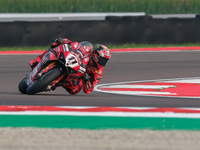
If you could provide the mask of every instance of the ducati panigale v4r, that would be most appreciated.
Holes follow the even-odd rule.
[[[75,86],[77,84],[75,78],[83,76],[85,74],[86,68],[85,59],[90,59],[88,58],[90,51],[86,45],[82,45],[80,44],[78,48],[76,50],[72,50],[72,46],[69,44],[61,44],[53,49],[51,48],[47,49],[50,50],[42,57],[40,62],[38,63],[36,67],[34,67],[26,77],[20,82],[18,87],[20,92],[23,94],[26,94],[33,95],[40,92],[54,90],[59,86],[62,86],[63,83],[68,81],[71,80],[73,81]]]

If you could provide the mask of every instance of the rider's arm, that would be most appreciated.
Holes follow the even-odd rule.
[[[89,72],[87,73],[89,77],[87,78],[89,79],[84,79],[83,84],[83,91],[88,94],[89,94],[93,91],[94,87],[95,87],[102,77],[102,74],[104,69],[103,68],[99,68],[101,69],[91,72]]]

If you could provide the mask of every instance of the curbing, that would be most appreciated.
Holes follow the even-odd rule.
[[[29,127],[52,128],[69,128],[92,129],[141,129],[164,130],[200,130],[200,109],[188,108],[158,108],[124,107],[85,107],[48,106],[0,106],[0,127]],[[179,117],[175,117],[178,113]],[[187,117],[187,115],[191,115],[191,117]]]

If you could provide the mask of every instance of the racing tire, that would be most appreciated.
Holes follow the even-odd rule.
[[[18,87],[19,91],[23,94],[27,94],[26,90],[27,90],[28,87],[26,83],[26,78],[28,77],[26,77],[19,83]]]
[[[26,93],[29,95],[33,95],[39,92],[40,92],[46,88],[51,82],[55,80],[61,75],[61,72],[57,67],[51,70],[42,77],[34,82],[27,88]]]

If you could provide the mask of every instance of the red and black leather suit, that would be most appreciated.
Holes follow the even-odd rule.
[[[98,67],[98,70],[96,66],[93,66],[88,64],[90,60],[91,58],[92,60],[92,52],[91,55],[90,55],[83,60],[83,63],[87,65],[86,68],[86,72],[84,76],[83,77],[75,78],[74,78],[70,80],[68,78],[67,82],[64,82],[62,86],[64,88],[71,94],[76,94],[80,92],[82,88],[85,93],[90,94],[93,90],[96,85],[102,77],[102,72],[103,74],[104,68],[102,67]],[[59,40],[52,43],[51,47],[54,48],[60,44],[64,44],[63,43],[67,44],[71,44],[72,48],[72,50],[76,50],[80,43],[78,42],[73,42],[66,38],[61,38],[62,41],[61,42],[59,38]],[[34,60],[33,59],[30,63],[31,67],[35,62],[40,62],[41,58],[49,51],[47,49],[45,52],[40,55]],[[75,80],[77,81],[74,81]]]

